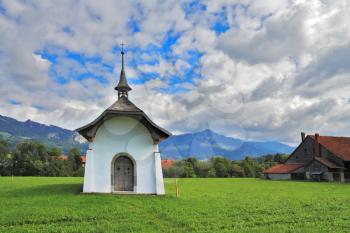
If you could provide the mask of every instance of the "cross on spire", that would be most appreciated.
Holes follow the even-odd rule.
[[[125,43],[123,42],[121,42],[120,46],[121,44],[121,53],[124,54],[124,47]]]
[[[123,42],[122,41],[120,45],[121,45],[122,62],[122,71],[124,71],[124,47],[125,43]]]
[[[122,65],[119,82],[117,86],[115,88],[118,92],[118,98],[124,97],[128,98],[128,91],[132,90],[131,89],[127,82],[127,81],[124,68],[124,46],[125,44],[123,42],[119,45],[121,45]]]

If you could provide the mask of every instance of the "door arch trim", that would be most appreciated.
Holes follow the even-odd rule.
[[[130,192],[136,192],[137,188],[137,171],[136,160],[129,154],[125,152],[121,152],[121,153],[116,154],[113,158],[111,162],[111,192],[119,192],[121,191],[114,190],[115,185],[114,168],[116,160],[121,157],[126,157],[130,159],[132,161],[133,165],[133,191]]]

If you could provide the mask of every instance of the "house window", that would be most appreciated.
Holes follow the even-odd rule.
[[[304,148],[304,153],[307,154],[307,148]]]

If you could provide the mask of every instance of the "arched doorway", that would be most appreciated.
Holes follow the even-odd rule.
[[[134,164],[132,160],[129,157],[125,156],[118,156],[114,162],[113,171],[114,185],[113,190],[116,191],[134,191]]]

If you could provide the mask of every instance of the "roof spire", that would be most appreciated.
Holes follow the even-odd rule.
[[[130,86],[128,85],[124,69],[124,46],[125,44],[123,42],[119,45],[121,45],[122,65],[119,82],[118,84],[115,88],[118,92],[118,99],[122,97],[124,97],[128,98],[128,91],[132,90]]]
[[[121,49],[122,59],[122,70],[124,70],[124,45],[125,45],[123,42],[119,45],[121,45]]]

